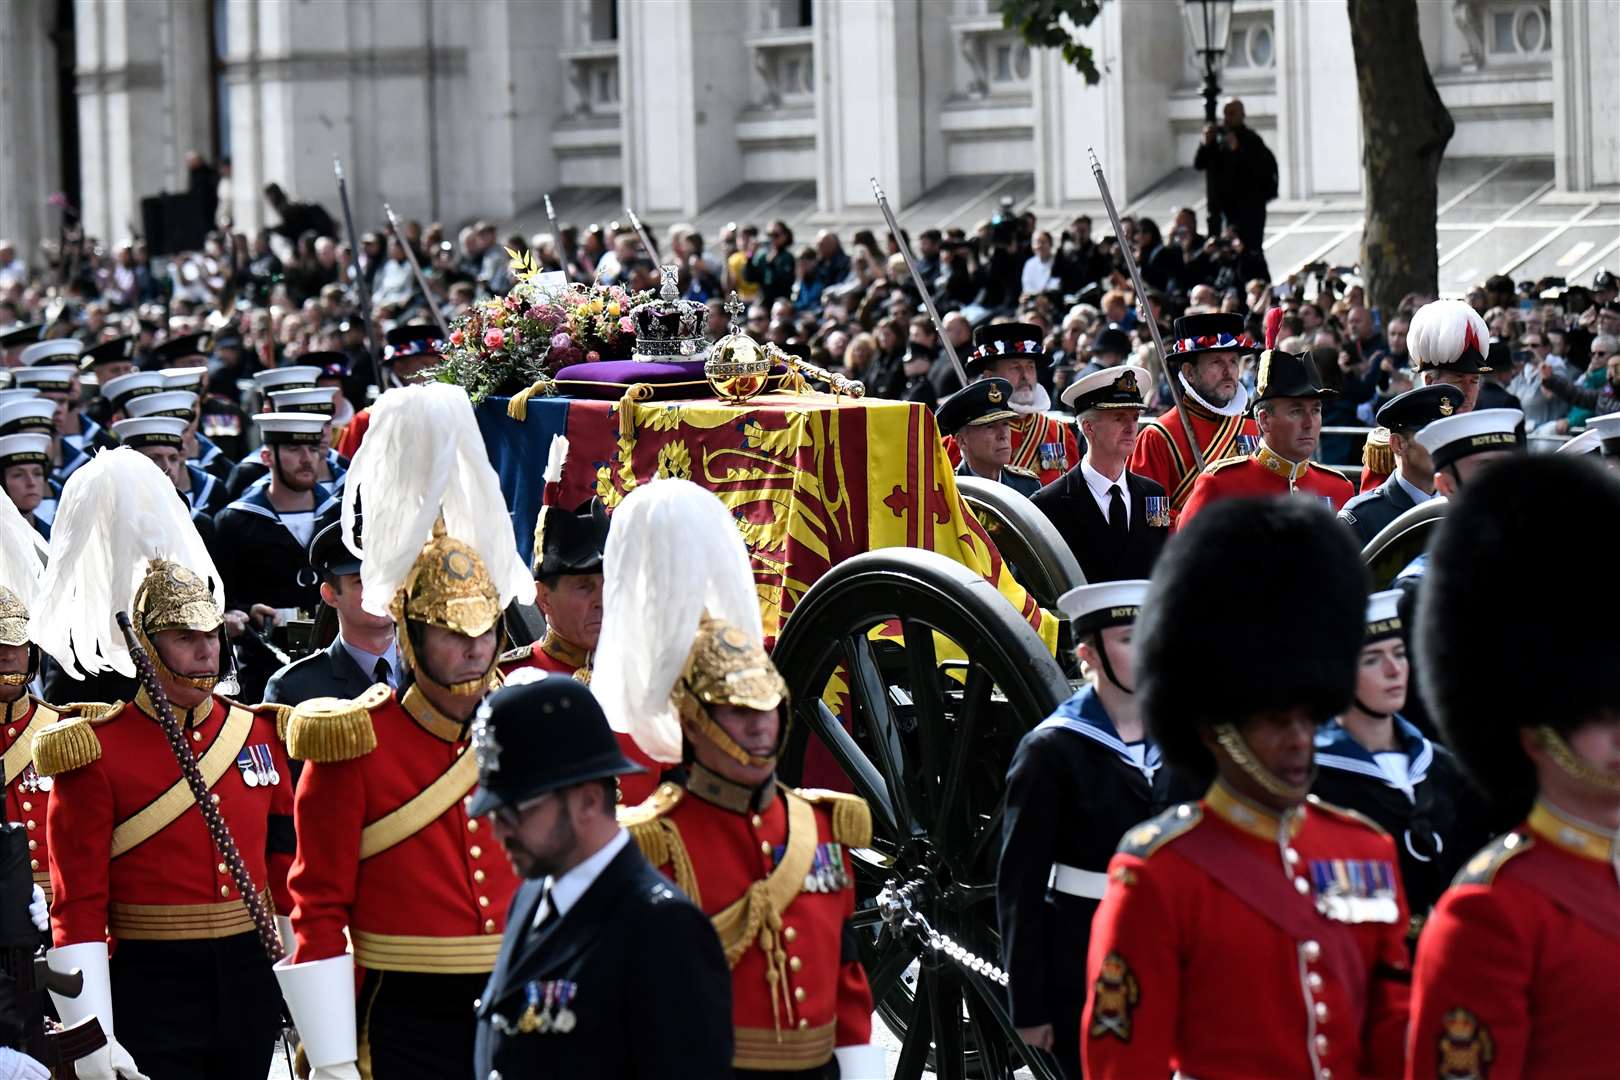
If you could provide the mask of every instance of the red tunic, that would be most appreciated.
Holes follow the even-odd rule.
[[[1406,1076],[1414,1080],[1455,1080],[1462,1077],[1579,1080],[1609,1080],[1620,1070],[1620,888],[1614,854],[1615,838],[1560,817],[1543,803],[1536,806],[1525,824],[1477,854],[1442,897],[1420,938],[1416,962]]]
[[[463,974],[492,971],[517,877],[486,822],[467,817],[465,798],[477,781],[471,758],[463,758],[469,744],[465,725],[440,714],[411,686],[402,699],[380,684],[351,703],[367,713],[377,748],[348,760],[322,761],[318,752],[306,761],[296,794],[295,819],[300,831],[299,848],[288,883],[295,904],[291,913],[299,963],[341,955],[352,938],[356,964],[369,969]],[[411,803],[458,764],[461,769],[438,788],[444,808],[433,814],[430,801]],[[309,730],[306,712],[298,710],[289,726],[291,744],[302,749]],[[387,822],[364,832],[383,818],[400,826],[386,846]],[[362,856],[362,843],[380,845],[375,853]]]
[[[813,1069],[828,1062],[835,1046],[870,1043],[873,1002],[865,973],[856,957],[844,954],[845,925],[854,913],[855,890],[849,852],[833,830],[835,801],[852,797],[816,792],[776,796],[760,814],[733,811],[665,783],[646,804],[625,816],[643,850],[711,918],[745,896],[779,864],[789,839],[789,813],[814,821],[816,847],[812,865],[802,880],[790,884],[799,890],[781,911],[780,947],[785,950],[785,993],[773,993],[766,954],[753,937],[739,943],[732,971],[735,1036],[734,1065],[740,1069]],[[648,829],[661,836],[658,842],[646,843]],[[694,768],[694,783],[701,783],[702,771]],[[797,799],[800,809],[791,812],[790,801]],[[674,830],[672,842],[660,830]]]
[[[1209,466],[1197,480],[1177,523],[1179,528],[1210,503],[1227,498],[1301,494],[1321,497],[1336,512],[1356,493],[1350,481],[1337,472],[1312,462],[1294,463],[1276,454],[1263,444],[1253,454],[1245,458],[1231,459]]]
[[[1199,1080],[1285,1080],[1400,1076],[1407,1009],[1407,914],[1393,841],[1374,824],[1310,798],[1284,841],[1277,818],[1236,798],[1218,782],[1200,803],[1184,805],[1128,832],[1109,868],[1109,882],[1092,924],[1087,969],[1088,995],[1080,1035],[1086,1075],[1094,1080],[1136,1080],[1167,1076],[1174,1070]]]
[[[208,939],[255,931],[251,918],[181,774],[166,737],[149,710],[144,692],[103,720],[71,720],[91,725],[100,747],[100,758],[55,774],[46,820],[54,898],[51,913],[54,945],[61,946],[107,939]],[[224,764],[211,790],[253,881],[270,892],[279,911],[290,907],[285,881],[291,859],[292,778],[272,707],[249,708],[216,696],[189,713],[177,713],[207,780],[211,761]],[[155,831],[140,827],[137,815],[172,790],[179,793],[164,801],[185,807],[171,822]],[[272,823],[279,817],[281,840],[271,851]]]
[[[1198,474],[1184,428],[1179,418],[1181,409],[1173,408],[1155,419],[1144,419],[1128,467],[1130,471],[1158,481],[1171,499],[1173,524],[1189,497]],[[1247,452],[1239,442],[1239,436],[1247,436],[1258,442],[1258,430],[1253,420],[1247,416],[1227,417],[1216,416],[1189,400],[1186,409],[1207,466],[1230,457],[1239,457]]]
[[[1389,474],[1374,471],[1370,466],[1364,465],[1359,480],[1358,493],[1363,493],[1374,490],[1383,484],[1388,478]]]
[[[512,650],[501,656],[499,665],[503,677],[525,667],[570,676],[588,685],[591,674],[591,655],[549,631],[543,639],[523,648]],[[625,758],[647,770],[638,774],[624,774],[618,777],[619,801],[622,806],[634,806],[642,802],[657,788],[664,766],[650,758],[627,733],[614,733]]]
[[[3,737],[0,741],[0,752],[4,753],[3,774],[6,779],[5,820],[25,823],[34,882],[41,887],[48,902],[53,896],[49,873],[47,815],[53,778],[38,776],[31,757],[34,735],[63,716],[72,716],[71,708],[64,713],[26,693],[16,700],[4,705]]]
[[[1080,459],[1077,439],[1071,427],[1042,414],[1023,415],[1011,423],[1012,454],[1009,465],[1035,473],[1043,486],[1052,483]],[[953,467],[960,465],[962,458],[954,436],[946,436],[943,441]]]
[[[359,448],[369,426],[369,407],[357,411],[351,420],[343,429],[340,435],[334,438],[334,447],[339,455],[352,460]]]

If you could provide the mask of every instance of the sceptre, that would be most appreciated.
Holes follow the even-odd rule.
[[[908,245],[885,195],[877,180],[874,176],[871,183],[877,201],[886,219],[892,236],[907,266],[913,281],[919,292],[943,348],[963,386],[969,383],[965,369],[945,330],[928,288],[922,279]]]
[[[438,305],[434,301],[427,282],[413,251],[402,231],[397,217],[388,203],[384,201],[383,206],[392,231],[397,241],[405,252],[418,286],[422,293],[424,301],[430,309],[444,339],[448,340],[450,332]]]
[[[333,163],[334,172],[337,182],[360,300],[360,316],[367,335],[368,350],[374,371],[380,371],[382,355],[375,327],[369,281],[360,268],[361,247],[354,226],[344,171],[340,159],[334,156]]]
[[[1166,381],[1172,397],[1198,473],[1204,472],[1205,464],[1200,446],[1188,416],[1179,382],[1179,372],[1170,372],[1168,358],[1157,322],[1153,315],[1136,261],[1124,236],[1123,228],[1100,164],[1093,148],[1088,147],[1092,169],[1113,228],[1115,237],[1119,239],[1121,255],[1129,272],[1140,316],[1148,326],[1161,363],[1165,368]]]

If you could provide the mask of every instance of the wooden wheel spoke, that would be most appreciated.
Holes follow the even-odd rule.
[[[991,852],[1000,842],[1005,808],[1003,800],[998,800],[993,812],[984,820],[980,832],[965,843],[962,848],[961,864],[965,869],[984,865]]]
[[[940,684],[940,676],[936,655],[933,629],[924,623],[909,619],[903,621],[903,635],[912,701],[918,728],[924,735],[919,741],[922,757],[922,768],[928,804],[937,820],[939,805],[943,797],[943,770],[941,760],[941,739],[927,737],[927,733],[945,730],[946,708]]]
[[[909,967],[916,961],[921,948],[909,934],[899,938],[890,938],[876,947],[876,957],[868,966],[867,974],[874,1001],[883,999],[894,990]]]
[[[927,969],[923,969],[920,973],[917,991],[907,1023],[894,1077],[898,1080],[920,1080],[927,1065],[927,1061],[932,1042],[933,1020],[931,1004],[925,999],[925,989],[933,977]]]
[[[1023,1064],[1031,1070],[1035,1080],[1062,1080],[1054,1059],[1044,1052],[1033,1048],[1024,1043],[1013,1026],[1002,989],[981,976],[971,975],[966,978],[968,989],[966,997],[968,1013],[975,1020],[975,1031],[998,1047],[1010,1046]],[[1009,1062],[999,1068],[1003,1071],[984,1075],[1003,1075],[1011,1070]]]
[[[844,647],[849,666],[851,690],[870,727],[870,742],[877,760],[876,765],[886,781],[892,808],[891,817],[899,837],[914,835],[920,830],[915,817],[905,771],[905,757],[900,728],[888,695],[888,689],[869,640],[862,633],[845,636]]]
[[[974,665],[969,672],[951,741],[950,756],[942,782],[942,796],[938,804],[932,830],[932,838],[937,845],[946,845],[952,835],[956,808],[963,797],[963,782],[969,760],[983,749],[975,744],[979,716],[988,701],[993,682],[988,672]]]
[[[877,825],[893,836],[900,836],[893,805],[883,776],[860,748],[839,719],[823,701],[816,699],[813,710],[809,710],[806,719],[827,746],[853,784],[856,793],[866,800],[874,813]]]
[[[928,1009],[934,1030],[935,1058],[935,1073],[939,1080],[962,1080],[965,1074],[965,1057],[962,1036],[963,1019],[962,1015],[963,1003],[960,977],[948,960],[941,959],[938,967],[924,968],[924,976]]]

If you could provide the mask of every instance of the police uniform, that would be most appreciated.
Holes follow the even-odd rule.
[[[1365,545],[1402,513],[1434,496],[1407,482],[1399,474],[1399,465],[1391,457],[1391,466],[1383,480],[1369,491],[1364,485],[1361,493],[1347,502],[1339,511],[1339,520],[1351,529],[1360,544]],[[1433,420],[1452,415],[1464,402],[1464,393],[1449,383],[1411,389],[1380,406],[1376,418],[1387,436],[1392,432],[1410,439],[1416,431]]]
[[[246,611],[255,602],[277,608],[315,609],[319,603],[318,581],[308,558],[308,543],[312,540],[315,515],[332,496],[331,489],[317,481],[310,493],[310,509],[299,513],[308,515],[309,531],[299,535],[271,502],[269,483],[249,489],[216,516],[215,525],[225,544],[220,567],[230,605]],[[321,419],[305,415],[268,413],[254,416],[268,446],[303,444],[316,445],[321,441]]]
[[[595,1077],[604,1080],[658,1080],[675,1076],[717,1077],[730,1075],[732,1054],[730,975],[717,936],[707,918],[647,862],[622,829],[614,839],[562,875],[525,881],[518,889],[496,967],[477,1002],[478,1030],[473,1075],[480,1080],[491,1077]],[[473,810],[483,815],[501,806],[520,806],[547,793],[636,770],[621,753],[590,691],[571,679],[556,676],[497,691],[474,724],[473,743],[480,774]],[[559,730],[546,730],[533,719],[549,714],[568,718]]]
[[[1173,342],[1167,359],[1172,378],[1181,380],[1181,403],[1155,418],[1144,420],[1128,466],[1129,471],[1159,482],[1170,498],[1173,522],[1185,505],[1199,474],[1181,416],[1187,416],[1206,466],[1231,457],[1243,457],[1253,452],[1259,441],[1258,427],[1246,411],[1247,392],[1240,383],[1237,398],[1218,411],[1195,395],[1179,368],[1207,353],[1231,352],[1243,355],[1258,351],[1258,345],[1244,333],[1244,320],[1237,314],[1210,314],[1187,315],[1175,321]]]
[[[1052,1024],[1055,1055],[1066,1077],[1080,1077],[1078,1030],[1085,997],[1084,968],[1075,959],[1085,956],[1092,918],[1107,882],[1106,869],[1121,836],[1133,825],[1162,811],[1170,803],[1172,779],[1152,741],[1123,742],[1094,687],[1087,684],[1019,742],[1008,769],[1002,849],[996,870],[996,898],[1003,962],[1008,973],[1012,1022],[1018,1029]],[[1137,580],[1082,586],[1064,595],[1059,602],[1076,639],[1134,621],[1148,582]]]
[[[1555,455],[1528,455],[1498,464],[1472,482],[1449,512],[1432,545],[1419,622],[1419,660],[1441,730],[1508,831],[1472,857],[1439,902],[1418,944],[1406,1075],[1413,1080],[1470,1076],[1594,1080],[1612,1075],[1620,1050],[1615,1002],[1620,1001],[1620,862],[1614,830],[1574,816],[1537,783],[1538,771],[1557,771],[1594,806],[1620,806],[1620,783],[1609,762],[1591,762],[1568,739],[1583,724],[1620,709],[1620,693],[1611,677],[1546,679],[1547,671],[1611,673],[1620,637],[1613,619],[1548,620],[1536,591],[1482,589],[1479,584],[1524,552],[1550,550],[1568,540],[1568,510],[1575,506],[1592,536],[1620,536],[1620,483],[1600,469]],[[1537,632],[1516,638],[1513,663],[1481,670],[1480,659],[1499,647],[1502,626],[1533,626]],[[1526,736],[1539,745],[1545,763],[1534,767],[1523,747]]]
[[[570,512],[554,506],[542,506],[536,523],[533,569],[537,581],[572,574],[602,574],[603,555],[610,523],[601,500],[593,499]],[[525,669],[567,675],[588,686],[591,678],[592,651],[569,640],[548,626],[541,640],[509,650],[498,659],[503,676]],[[619,778],[619,794],[622,804],[633,807],[649,796],[658,785],[662,768],[642,751],[628,734],[616,733],[621,753],[639,768]]]
[[[474,704],[501,681],[494,662],[476,678],[448,684],[431,672],[418,651],[426,624],[468,639],[497,632],[505,605],[524,596],[514,583],[530,581],[509,529],[478,531],[472,526],[498,488],[466,396],[459,388],[433,385],[383,397],[377,419],[384,436],[407,444],[397,456],[363,463],[351,496],[368,506],[362,581],[367,596],[388,596],[408,681],[401,693],[379,683],[355,699],[315,698],[296,707],[289,725],[289,752],[305,762],[294,809],[303,837],[289,879],[296,953],[276,969],[316,1080],[337,1077],[451,1076],[465,1073],[474,1049],[474,1002],[494,966],[517,878],[485,823],[468,811],[478,767],[469,747],[468,724],[434,707],[424,687],[440,698]],[[436,520],[414,514],[398,525],[388,513],[436,495],[442,499]],[[444,443],[409,443],[404,433],[432,433]],[[481,539],[480,548],[458,538],[458,531]]]
[[[1463,300],[1439,299],[1423,305],[1412,316],[1407,335],[1407,348],[1414,368],[1427,385],[1445,384],[1447,376],[1476,377],[1493,372],[1493,367],[1489,361],[1490,332],[1482,317]],[[1478,379],[1473,397],[1466,395],[1457,409],[1462,413],[1478,408]]]
[[[1012,391],[1011,382],[998,378],[985,378],[974,382],[953,394],[940,404],[936,419],[940,430],[948,436],[953,436],[965,426],[979,426],[1006,421],[1015,421],[1019,415],[1008,406]],[[1028,498],[1040,490],[1041,482],[1036,474],[1022,467],[1009,464],[1002,467],[996,479]],[[976,476],[963,455],[955,471],[958,476]],[[950,444],[960,452],[953,439]]]
[[[56,1000],[67,1024],[93,1013],[116,1039],[113,1062],[133,1060],[153,1077],[240,1077],[265,1071],[279,1026],[278,996],[259,934],[231,868],[240,865],[265,908],[287,910],[286,874],[293,854],[291,778],[280,737],[285,713],[273,706],[246,706],[210,692],[198,706],[173,713],[209,795],[235,839],[232,851],[217,848],[157,717],[158,709],[143,688],[131,701],[91,708],[41,730],[33,741],[34,770],[53,784],[45,820],[53,891],[51,967],[82,970],[87,984],[78,998]],[[221,631],[222,615],[207,580],[213,569],[167,477],[138,453],[117,450],[105,453],[71,481],[80,497],[68,503],[61,534],[88,538],[84,548],[53,551],[42,594],[75,597],[77,602],[44,608],[33,624],[38,642],[62,659],[64,642],[96,646],[100,655],[116,659],[104,608],[131,613],[134,631],[162,681],[211,690],[218,676],[182,676],[167,669],[153,642],[165,630]],[[126,573],[108,573],[106,548],[92,542],[95,528],[116,529],[139,512],[145,524],[132,539],[149,570],[137,589]],[[117,946],[109,967],[108,938]],[[179,559],[201,565],[199,574]]]
[[[1025,414],[1015,413],[1011,421],[1012,454],[1009,465],[1035,474],[1041,486],[1050,483],[1080,458],[1075,432],[1062,423],[1037,411]],[[1050,362],[1042,342],[1040,327],[1023,323],[993,323],[977,328],[974,333],[974,348],[962,362],[969,379],[978,379],[989,364],[1002,359],[1028,357],[1035,361],[1038,378]],[[951,437],[944,442],[953,465],[961,461],[960,449]]]
[[[1106,891],[1092,923],[1086,978],[1090,990],[1079,1034],[1086,1075],[1097,1080],[1179,1075],[1209,1080],[1261,1077],[1398,1077],[1406,1018],[1407,916],[1392,838],[1360,815],[1325,804],[1273,773],[1249,751],[1237,718],[1296,708],[1327,716],[1351,698],[1366,600],[1358,558],[1349,540],[1322,509],[1296,499],[1215,506],[1191,522],[1161,560],[1135,634],[1134,666],[1142,713],[1167,762],[1190,780],[1216,777],[1201,801],[1183,804],[1127,832],[1109,867]],[[1244,644],[1245,662],[1208,646],[1211,627]],[[1264,805],[1240,793],[1237,776],[1271,799]],[[1310,599],[1311,619],[1293,617],[1302,596]]]
[[[1182,526],[1211,503],[1230,498],[1256,498],[1275,495],[1296,494],[1317,498],[1336,512],[1355,495],[1354,485],[1340,473],[1311,461],[1294,462],[1277,453],[1263,440],[1248,457],[1214,462],[1197,480],[1177,523]],[[1261,355],[1255,402],[1291,397],[1322,398],[1337,393],[1322,384],[1313,359],[1308,352],[1296,355],[1270,349]]]
[[[1147,578],[1169,534],[1171,516],[1164,488],[1149,478],[1126,471],[1111,483],[1093,468],[1088,455],[1057,480],[1040,491],[1032,500],[1054,525],[1076,557],[1087,582]],[[1093,409],[1132,409],[1139,416],[1147,390],[1147,373],[1134,367],[1121,366],[1095,371],[1065,388],[1062,400],[1079,416]],[[1105,515],[1090,484],[1109,484],[1109,506]],[[1125,519],[1116,525],[1112,519],[1117,513]],[[1119,492],[1116,510],[1115,489]]]

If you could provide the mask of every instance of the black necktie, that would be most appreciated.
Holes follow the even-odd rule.
[[[386,684],[390,684],[390,666],[386,658],[379,657],[373,671],[373,677],[374,683]]]
[[[1109,525],[1112,533],[1117,540],[1123,540],[1128,532],[1126,509],[1122,492],[1119,485],[1115,484],[1110,489]]]

